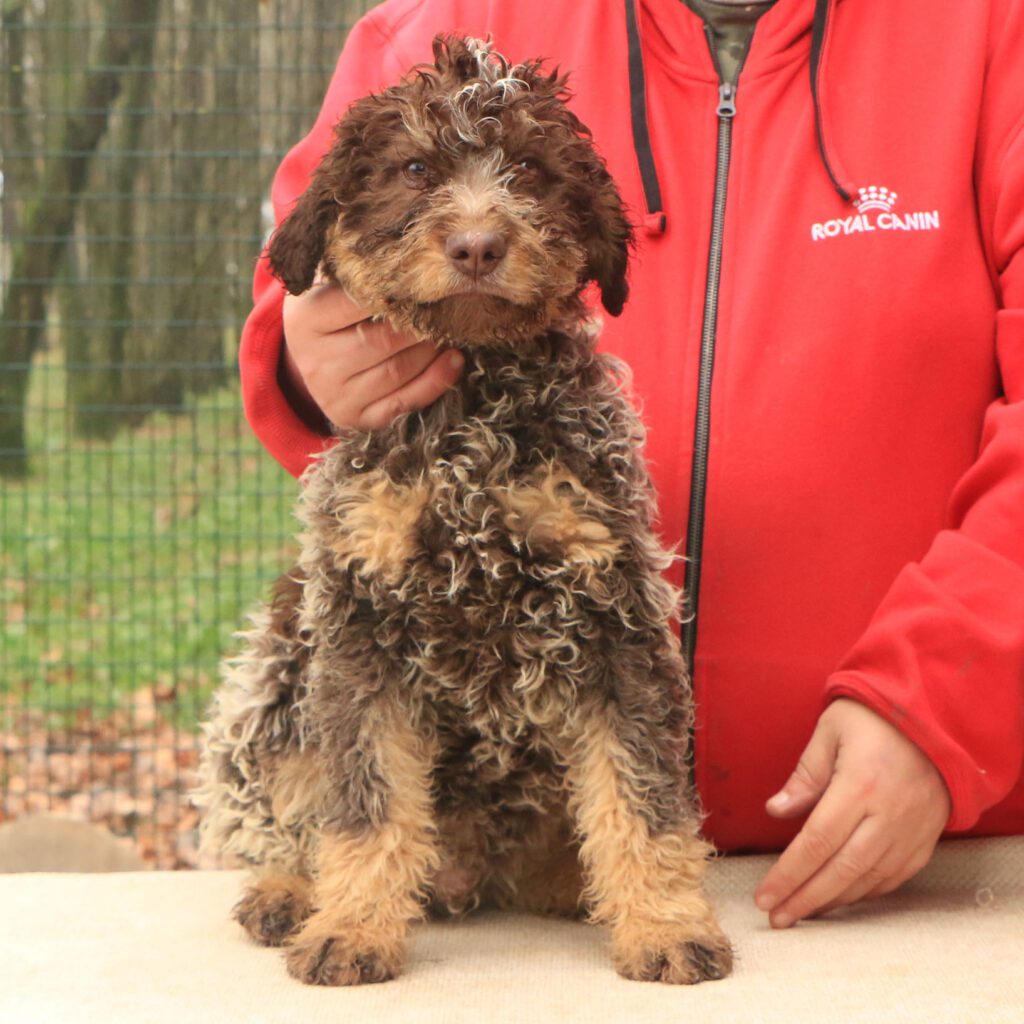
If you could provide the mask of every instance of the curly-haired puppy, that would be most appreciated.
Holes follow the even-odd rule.
[[[207,844],[252,863],[256,876],[234,913],[258,942],[284,945],[289,971],[304,982],[333,985],[381,981],[400,972],[408,925],[429,909],[458,913],[481,904],[589,916],[610,926],[617,969],[629,978],[691,983],[729,973],[732,952],[700,887],[707,853],[686,775],[690,691],[673,625],[678,595],[660,575],[670,559],[652,533],[652,497],[641,455],[642,427],[622,393],[619,367],[596,351],[580,290],[594,280],[610,314],[624,306],[629,228],[611,178],[565,101],[565,80],[532,62],[512,67],[483,43],[438,39],[434,65],[416,68],[400,85],[355,103],[337,126],[334,145],[268,249],[272,269],[293,294],[309,289],[318,271],[339,281],[375,316],[466,354],[463,380],[432,406],[371,433],[348,432],[306,472],[300,510],[305,526],[299,565],[279,586],[213,701],[199,792]]]

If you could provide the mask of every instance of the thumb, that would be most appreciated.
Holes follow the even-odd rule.
[[[829,723],[820,720],[794,771],[780,791],[766,802],[766,811],[774,817],[789,818],[805,813],[818,801],[831,781],[838,749],[838,735]]]

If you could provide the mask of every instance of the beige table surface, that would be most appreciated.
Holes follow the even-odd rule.
[[[603,932],[580,923],[491,913],[458,923],[424,924],[414,930],[407,973],[396,981],[358,989],[307,988],[288,978],[278,952],[254,946],[227,917],[243,878],[239,872],[135,873],[96,875],[25,874],[0,876],[0,1022],[7,1024],[122,1022],[165,1024],[296,1022],[435,1024],[525,1022],[708,1022],[738,1024],[819,1022],[899,1024],[1024,1024],[1024,839],[954,841],[942,845],[928,869],[904,889],[874,904],[774,933],[751,903],[751,892],[771,861],[770,857],[724,858],[712,867],[711,888],[739,955],[732,978],[687,989],[624,981],[613,973]]]

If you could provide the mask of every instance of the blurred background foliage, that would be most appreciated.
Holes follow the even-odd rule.
[[[251,269],[270,224],[268,185],[281,156],[309,129],[349,27],[373,3],[363,0],[0,0],[0,313],[0,821],[42,811],[100,821],[132,838],[147,862],[160,867],[194,865],[194,817],[183,795],[195,757],[195,726],[217,677],[217,666],[245,615],[293,556],[291,507],[297,486],[262,450],[243,422],[237,388],[236,344],[249,304]]]

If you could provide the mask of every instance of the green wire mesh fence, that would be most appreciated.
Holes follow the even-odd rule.
[[[291,507],[297,486],[252,439],[239,407],[235,349],[248,304],[252,264],[270,225],[267,195],[273,169],[313,120],[347,30],[371,3],[316,0],[2,0],[0,71],[0,620],[0,821],[43,812],[98,822],[133,840],[146,863],[163,868],[196,865],[195,816],[186,798],[197,755],[196,725],[216,680],[219,661],[250,609],[294,555]]]

